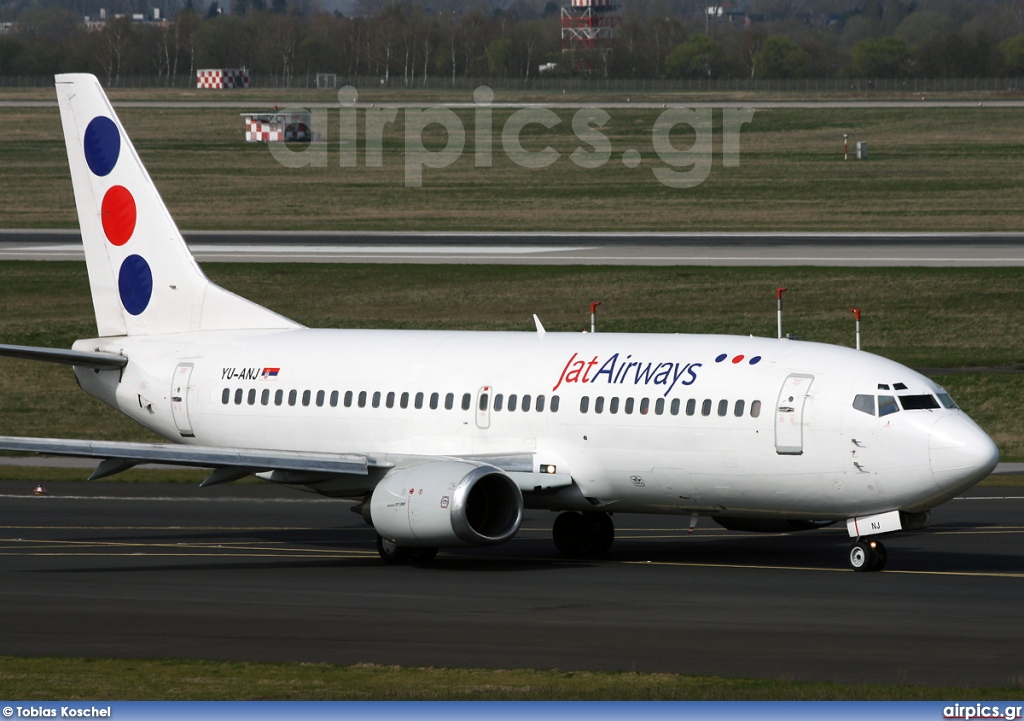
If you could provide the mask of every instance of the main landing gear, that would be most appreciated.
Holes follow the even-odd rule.
[[[416,548],[397,545],[377,534],[376,546],[379,555],[387,564],[399,565],[409,563],[420,565],[429,563],[437,554],[439,549],[431,547],[427,548]]]
[[[859,540],[851,546],[849,554],[849,562],[854,571],[881,571],[885,566],[887,559],[887,553],[883,544],[878,541],[871,541]]]
[[[602,556],[609,550],[614,540],[614,526],[609,514],[601,512],[578,513],[574,512],[564,512],[557,517],[553,526],[553,540],[558,550],[564,555],[575,558],[594,558]]]

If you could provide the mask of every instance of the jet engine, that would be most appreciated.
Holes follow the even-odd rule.
[[[493,545],[507,541],[515,535],[522,523],[524,504],[518,484],[496,467],[461,461],[437,461],[397,470],[391,473],[375,487],[369,502],[370,522],[380,536],[399,546],[414,548]]]

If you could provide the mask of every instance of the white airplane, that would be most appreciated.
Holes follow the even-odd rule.
[[[711,517],[727,529],[788,532],[845,520],[853,541],[848,560],[854,570],[880,570],[887,559],[880,535],[927,526],[929,509],[952,498],[990,474],[999,460],[996,445],[931,379],[890,360],[843,346],[740,336],[546,333],[538,320],[535,332],[486,332],[309,329],[212,284],[199,269],[95,76],[68,73],[55,79],[98,329],[97,337],[76,342],[72,350],[3,346],[1,354],[71,364],[82,389],[172,442],[165,444],[3,437],[0,448],[97,458],[94,480],[149,461],[212,468],[204,487],[251,475],[351,502],[378,534],[378,551],[387,562],[427,561],[439,548],[499,544],[515,536],[526,508],[560,511],[552,527],[556,548],[570,555],[596,556],[608,550],[614,537],[611,513],[653,513]]]

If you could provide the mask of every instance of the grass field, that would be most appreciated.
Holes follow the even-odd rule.
[[[208,264],[205,269],[216,282],[309,326],[510,330],[532,330],[531,314],[537,313],[549,331],[579,331],[589,326],[588,303],[601,300],[600,332],[775,334],[775,287],[788,286],[785,329],[808,340],[853,345],[853,325],[849,307],[863,308],[864,348],[914,367],[958,370],[938,377],[960,405],[990,433],[1000,447],[1003,460],[1024,460],[1024,423],[1018,409],[1024,394],[1024,372],[987,372],[977,368],[1024,366],[1024,269],[668,268],[284,264]],[[0,375],[0,434],[151,440],[149,433],[79,391],[69,368],[2,358],[4,373]],[[83,263],[0,262],[0,341],[7,343],[61,347],[96,333]]]
[[[1024,688],[956,688],[825,683],[802,683],[780,680],[730,679],[659,674],[429,668],[363,665],[237,663],[189,661],[78,659],[0,657],[0,698],[34,700],[378,700],[536,700],[615,701],[678,700],[1016,700],[1024,698]]]
[[[559,155],[555,162],[542,170],[519,167],[503,150],[502,131],[512,110],[493,109],[493,167],[474,167],[474,111],[457,111],[466,133],[465,149],[450,167],[424,170],[422,188],[406,188],[404,110],[381,136],[382,167],[368,167],[361,143],[357,168],[339,167],[340,115],[326,110],[329,143],[326,167],[287,168],[277,162],[265,144],[245,144],[238,109],[121,109],[119,115],[181,228],[191,229],[488,230],[810,231],[1018,231],[1024,228],[1024,130],[1020,109],[974,107],[947,109],[760,109],[740,133],[740,167],[722,166],[722,110],[714,111],[713,160],[708,178],[695,188],[670,188],[660,182],[653,172],[683,161],[655,148],[652,129],[663,110],[614,110],[601,132],[608,139],[610,158],[598,168],[585,169],[569,159],[574,149],[593,150],[572,131],[572,110],[556,110],[561,122],[549,131],[534,123],[521,132],[522,145],[532,153],[551,146]],[[7,136],[0,154],[0,185],[14,190],[0,207],[0,228],[77,226],[57,108],[9,108],[0,110]],[[842,161],[843,134],[869,142],[869,161]],[[434,151],[442,149],[448,134],[433,124],[424,131],[424,143]],[[684,151],[694,142],[695,132],[681,125],[670,136],[674,147]],[[643,157],[637,168],[626,167],[621,155],[635,149]],[[361,122],[378,109],[361,109]],[[258,100],[252,109],[266,108],[266,101]]]

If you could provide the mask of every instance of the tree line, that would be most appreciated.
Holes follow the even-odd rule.
[[[0,76],[43,76],[63,72],[93,72],[114,86],[129,76],[155,76],[168,85],[189,83],[198,68],[247,67],[253,75],[273,75],[284,85],[305,84],[314,73],[336,73],[339,78],[376,77],[384,84],[414,87],[445,78],[534,78],[544,63],[555,63],[554,74],[590,73],[609,78],[939,78],[1016,77],[1024,73],[1024,0],[816,0],[751,0],[744,10],[718,16],[705,13],[709,3],[695,0],[624,0],[614,48],[562,52],[560,5],[546,0],[522,0],[496,7],[478,3],[437,5],[411,0],[361,0],[352,16],[321,10],[312,0],[227,0],[199,6],[192,1],[161,22],[136,22],[127,13],[90,29],[77,12],[63,7],[30,5],[17,12],[8,32],[0,34]]]

